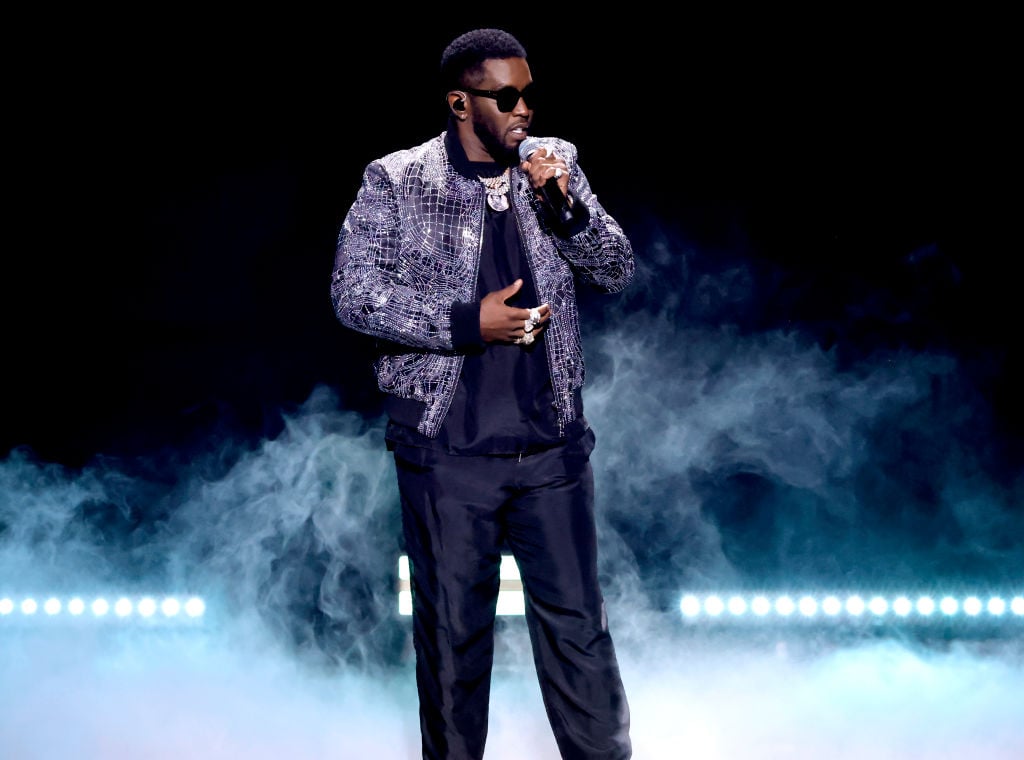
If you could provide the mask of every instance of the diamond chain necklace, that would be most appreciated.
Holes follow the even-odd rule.
[[[478,176],[479,181],[483,184],[487,192],[487,202],[489,207],[495,211],[506,211],[509,207],[509,201],[507,195],[510,188],[510,173],[507,167],[502,174],[495,177],[487,178]]]

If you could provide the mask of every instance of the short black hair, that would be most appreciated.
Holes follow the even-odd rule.
[[[526,50],[516,37],[504,30],[493,28],[482,28],[469,31],[454,39],[445,49],[442,56],[440,70],[440,84],[445,92],[462,87],[464,74],[478,71],[486,60],[512,58],[526,58]]]

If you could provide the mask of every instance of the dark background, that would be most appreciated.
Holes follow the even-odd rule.
[[[304,13],[219,16],[168,10],[165,17],[31,20],[11,25],[31,51],[16,72],[9,115],[7,233],[3,307],[6,336],[1,451],[28,450],[41,460],[80,466],[98,454],[129,456],[166,448],[187,449],[215,431],[260,440],[278,431],[282,416],[323,383],[337,389],[345,408],[377,412],[367,342],[336,323],[328,296],[335,237],[366,163],[384,153],[421,142],[442,131],[446,110],[432,79],[446,41],[472,26],[503,25],[526,43],[534,76],[548,94],[533,131],[573,139],[591,183],[634,240],[641,268],[650,266],[652,245],[678,233],[688,241],[672,254],[690,259],[679,281],[649,275],[623,301],[629,309],[658,311],[669,300],[679,321],[733,326],[742,331],[794,329],[852,362],[881,348],[945,351],[961,357],[991,408],[1002,464],[1011,475],[1021,462],[1022,406],[1017,236],[1020,160],[999,19],[710,17],[692,13],[629,17],[574,11],[574,20],[541,9],[495,17],[373,11],[359,21]],[[740,265],[756,273],[752,297],[708,309],[691,300],[693,279]]]
[[[26,589],[141,587],[195,590],[223,617],[255,615],[302,651],[346,663],[402,663],[408,623],[394,616],[394,576],[401,535],[392,468],[384,451],[369,340],[343,329],[331,310],[329,287],[337,233],[368,161],[440,134],[447,112],[433,79],[446,42],[471,27],[505,26],[526,44],[534,77],[547,94],[532,132],[572,139],[589,180],[632,239],[639,268],[630,289],[612,298],[580,296],[588,375],[583,397],[599,439],[594,462],[606,597],[620,609],[619,643],[649,653],[653,618],[676,632],[680,590],[800,586],[946,593],[939,583],[1018,594],[1024,565],[1024,369],[1018,327],[1020,130],[1008,19],[964,16],[718,12],[517,8],[488,16],[447,6],[411,14],[396,8],[211,12],[177,5],[139,15],[85,13],[9,20],[15,58],[8,72],[2,387],[0,391],[0,575]]]

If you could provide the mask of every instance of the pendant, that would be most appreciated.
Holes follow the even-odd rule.
[[[507,195],[503,193],[487,193],[487,201],[488,205],[492,210],[500,212],[509,209],[509,201]]]

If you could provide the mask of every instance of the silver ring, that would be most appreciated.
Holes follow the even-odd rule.
[[[563,172],[561,168],[556,168],[554,174],[554,176],[556,180],[561,178],[563,174]]]
[[[534,337],[531,331],[524,334],[522,340],[521,338],[521,343],[525,345],[531,345],[534,341]]]
[[[533,321],[528,319],[529,320],[525,320],[524,327],[524,333],[530,333],[534,329],[535,325]]]
[[[540,313],[538,308],[531,308],[529,314],[529,320],[535,324],[539,322],[541,318]]]

